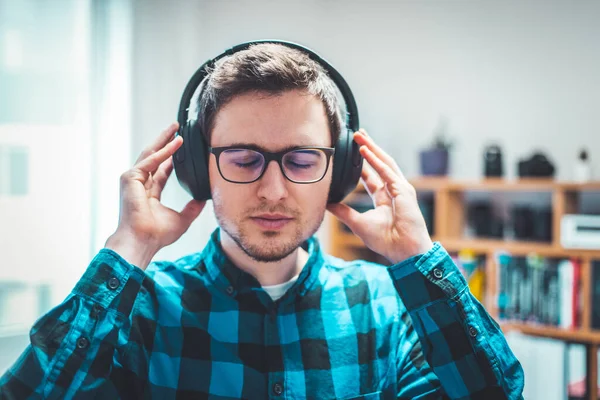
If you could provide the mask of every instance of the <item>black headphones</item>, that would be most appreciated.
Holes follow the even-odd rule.
[[[344,99],[347,111],[346,122],[335,145],[332,178],[328,202],[333,203],[341,202],[356,186],[361,174],[363,160],[357,144],[353,139],[353,133],[359,129],[358,111],[354,97],[347,83],[337,70],[313,51],[305,47],[295,43],[277,40],[261,40],[243,43],[227,50],[218,56],[204,63],[195,73],[186,86],[181,99],[178,115],[179,129],[177,135],[181,135],[184,142],[173,156],[173,163],[177,178],[182,187],[196,200],[206,200],[211,198],[208,168],[209,155],[207,142],[196,119],[188,120],[188,109],[196,107],[191,101],[196,101],[200,98],[203,80],[208,76],[207,68],[212,68],[216,62],[223,57],[231,55],[236,52],[248,49],[252,44],[267,43],[278,43],[304,52],[313,60],[323,66],[340,91]]]

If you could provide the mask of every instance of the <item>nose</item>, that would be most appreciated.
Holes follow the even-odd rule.
[[[261,179],[257,182],[259,186],[257,194],[260,198],[269,201],[276,202],[286,198],[288,194],[287,187],[287,181],[276,161],[270,161]]]

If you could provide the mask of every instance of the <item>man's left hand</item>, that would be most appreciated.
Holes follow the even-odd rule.
[[[430,250],[433,246],[427,227],[417,202],[416,192],[414,188],[403,175],[393,158],[386,153],[362,129],[354,133],[354,139],[360,147],[360,152],[372,169],[365,164],[362,170],[361,179],[366,190],[374,203],[374,209],[361,213],[342,203],[328,205],[328,210],[351,229],[353,233],[360,237],[367,247],[373,251],[384,256],[393,263],[398,263],[412,256],[424,253]]]

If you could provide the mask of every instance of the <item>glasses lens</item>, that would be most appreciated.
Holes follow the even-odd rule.
[[[221,173],[226,180],[243,183],[251,182],[257,179],[260,175],[264,166],[265,161],[263,156],[259,153],[255,151],[246,149],[229,149],[220,154],[219,165]]]
[[[310,182],[320,180],[324,175],[327,168],[327,156],[323,151],[316,149],[301,149],[289,152],[284,155],[282,162],[286,176],[291,180],[297,182]]]

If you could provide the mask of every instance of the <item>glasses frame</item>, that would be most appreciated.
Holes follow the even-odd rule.
[[[278,152],[268,152],[253,146],[233,145],[235,146],[213,147],[208,147],[209,153],[215,154],[218,169],[221,176],[225,181],[238,184],[249,184],[257,181],[261,179],[271,161],[276,161],[284,177],[292,183],[301,184],[310,184],[319,182],[324,178],[328,171],[331,157],[335,154],[335,148],[330,147],[308,146],[301,146],[283,150]],[[234,150],[232,149],[247,150],[252,150],[262,155],[265,160],[262,170],[256,179],[248,182],[241,182],[227,179],[223,174],[220,167],[220,155],[227,150]],[[324,152],[326,156],[326,167],[324,172],[320,178],[315,180],[305,182],[301,182],[293,180],[286,174],[282,163],[282,159],[286,154],[298,150],[319,150]]]

